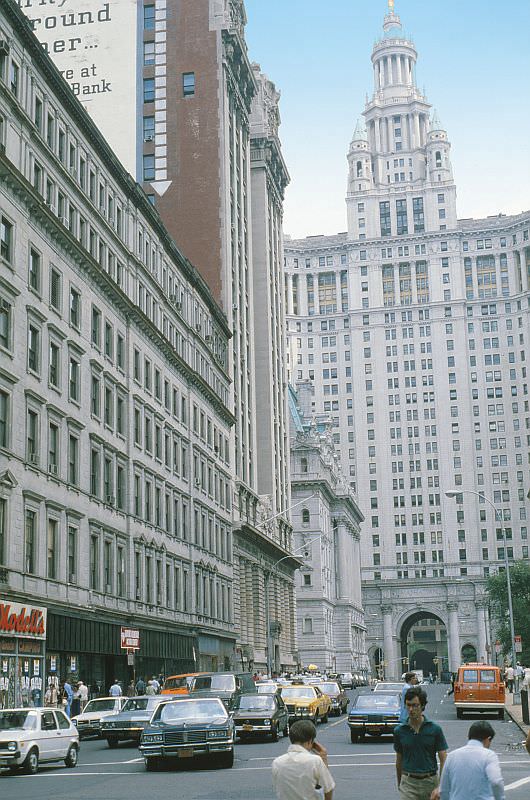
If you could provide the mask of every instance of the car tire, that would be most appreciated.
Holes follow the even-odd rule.
[[[233,767],[234,759],[234,751],[232,750],[228,752],[222,753],[218,756],[218,764],[220,768],[227,769]]]
[[[78,760],[78,749],[75,745],[71,745],[66,756],[64,760],[66,767],[73,768],[77,766]]]
[[[113,749],[118,747],[119,741],[116,737],[111,737],[107,738],[107,741],[109,748]]]
[[[283,730],[283,736],[284,738],[289,736],[289,723],[287,722]]]
[[[500,720],[504,720],[505,716],[505,714],[504,709],[500,709],[498,712],[498,717]]]
[[[464,715],[463,710],[459,708],[457,708],[456,711],[457,719],[463,719]]]
[[[329,718],[328,716],[328,712],[326,712],[326,713],[323,717],[322,715],[321,722],[323,723],[327,723]]]
[[[273,742],[277,742],[279,737],[278,736],[278,730],[277,726],[273,726],[271,729],[271,741]]]
[[[359,736],[357,732],[351,731],[350,732],[350,737],[351,743],[357,743],[358,741]]]
[[[37,748],[32,748],[29,752],[24,761],[22,767],[23,771],[27,774],[34,775],[38,772],[39,760],[39,756]]]
[[[157,771],[160,767],[159,759],[156,757],[148,757],[150,758],[145,757],[144,760],[145,771]]]

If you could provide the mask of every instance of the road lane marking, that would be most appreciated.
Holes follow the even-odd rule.
[[[530,777],[526,777],[526,778],[521,779],[510,784],[506,786],[505,787],[505,791],[507,790],[511,790],[517,788],[518,788],[528,783],[530,783]]]
[[[346,723],[346,719],[345,718],[341,718],[335,722],[327,725],[326,730],[333,727],[337,726],[337,725]]]

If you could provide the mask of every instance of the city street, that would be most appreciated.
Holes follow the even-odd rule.
[[[208,769],[203,764],[184,762],[158,773],[147,773],[135,747],[124,745],[110,751],[105,742],[98,740],[83,741],[78,768],[44,767],[36,777],[20,776],[2,776],[0,794],[3,800],[32,800],[36,797],[60,799],[75,796],[77,800],[93,800],[100,797],[110,800],[139,800],[147,797],[182,797],[188,800],[249,800],[271,800],[273,796],[271,785],[271,760],[286,750],[287,742],[281,739],[276,743],[246,743],[237,745],[235,766],[230,770]],[[319,727],[319,740],[328,748],[330,766],[337,785],[333,800],[374,797],[398,798],[395,782],[394,759],[391,739],[379,740],[368,739],[356,745],[350,744],[346,718],[343,716]],[[491,720],[497,733],[493,746],[500,758],[509,800],[527,800],[530,787],[530,759],[525,752],[513,748],[524,737],[514,723],[508,719],[504,722]],[[442,725],[451,749],[464,744],[471,720],[457,721],[451,698],[446,697],[447,686],[428,687],[429,700],[428,714]]]

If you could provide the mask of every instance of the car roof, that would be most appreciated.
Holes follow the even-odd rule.
[[[115,697],[114,696],[100,697],[92,698],[89,702],[108,700],[123,700],[130,699],[121,695],[120,695]]]

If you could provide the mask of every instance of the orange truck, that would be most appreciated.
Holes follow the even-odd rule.
[[[194,677],[205,673],[186,673],[167,677],[164,684],[161,694],[178,694],[185,695],[189,694],[189,689]]]
[[[497,713],[500,719],[504,719],[505,697],[505,685],[502,679],[500,668],[493,665],[474,663],[468,663],[459,668],[454,684],[454,701],[458,718],[462,719],[465,713]]]

